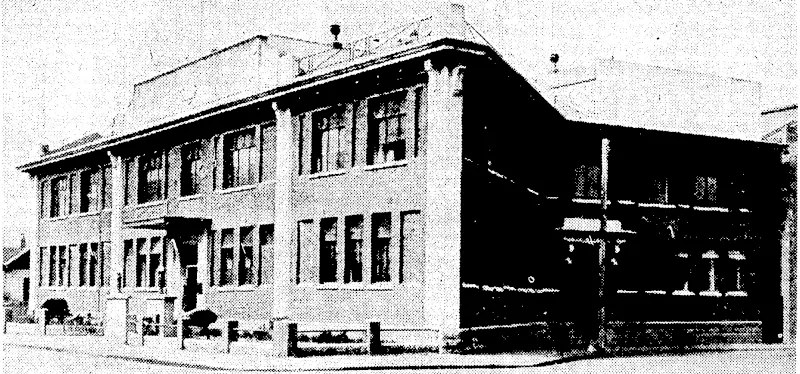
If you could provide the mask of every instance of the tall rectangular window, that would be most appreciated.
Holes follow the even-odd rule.
[[[51,245],[49,255],[49,277],[48,286],[56,286],[57,270],[57,247]]]
[[[336,251],[337,237],[337,218],[322,218],[320,222],[320,283],[337,282],[337,255]]]
[[[111,285],[110,272],[110,243],[108,242],[101,243],[100,252],[101,265],[100,266],[100,286],[104,286],[107,287]]]
[[[131,270],[133,260],[132,260],[134,248],[133,247],[133,240],[124,240],[123,268],[122,280],[123,287],[130,287],[132,284],[133,274]]]
[[[99,260],[99,253],[98,243],[90,243],[90,254],[89,261],[88,276],[89,286],[93,287],[97,285],[97,280]]]
[[[148,274],[149,283],[148,284],[149,287],[155,287],[160,286],[156,283],[159,277],[158,271],[161,264],[161,257],[163,249],[162,242],[160,237],[152,237],[150,243],[150,248]]]
[[[718,202],[718,181],[716,177],[702,176],[697,176],[695,180],[695,200],[699,203],[714,203]]]
[[[274,225],[261,225],[259,232],[260,253],[259,260],[259,277],[258,284],[272,284],[272,264],[274,245]]]
[[[58,251],[58,286],[65,286],[65,281],[67,266],[66,246],[59,246]]]
[[[102,184],[100,170],[98,169],[91,169],[80,172],[80,212],[84,213],[98,210],[99,209],[102,196],[101,193],[101,188]]]
[[[391,223],[391,213],[377,213],[372,215],[372,282],[387,282],[391,281],[390,268]]]
[[[368,139],[368,148],[367,163],[371,165],[406,159],[406,139],[410,134],[405,133],[405,122],[410,120],[404,110],[404,106],[407,95],[407,91],[398,91],[369,100]]]
[[[223,169],[225,178],[223,188],[229,188],[238,186],[254,184],[256,181],[258,170],[258,157],[255,139],[254,129],[251,128],[226,135],[224,139],[224,161]]]
[[[346,121],[344,113],[344,107],[336,107],[319,111],[313,114],[312,155],[312,173],[317,172],[323,172],[336,170],[344,168],[350,164],[350,160],[348,159],[350,144],[350,136],[346,130]]]
[[[358,282],[362,282],[362,264],[363,232],[363,217],[359,215],[357,216],[349,216],[345,218],[346,231],[345,244],[344,283]]]
[[[262,181],[270,181],[275,179],[276,157],[276,126],[274,122],[270,122],[262,127],[262,153],[261,157],[262,167]]]
[[[73,270],[76,265],[73,256],[77,255],[77,245],[72,245],[68,246],[67,253],[67,257],[68,261],[67,266],[67,280],[66,284],[68,287],[75,285],[75,280],[72,278]]]
[[[223,229],[221,233],[221,245],[220,252],[221,250],[220,261],[220,274],[219,285],[223,286],[232,284],[234,279],[234,273],[235,269],[234,264],[234,229]]]
[[[209,250],[208,254],[209,274],[209,286],[216,286],[216,276],[215,271],[217,267],[215,263],[216,239],[217,241],[216,230],[211,230],[209,233]]]
[[[581,198],[600,198],[600,169],[598,166],[588,165],[580,165],[574,169],[574,196]]]
[[[136,287],[144,287],[147,283],[147,255],[148,253],[146,245],[146,239],[137,239],[136,246]]]
[[[183,146],[181,150],[182,155],[181,178],[181,196],[188,196],[200,193],[200,174],[202,163],[201,151],[202,151],[200,142],[196,142],[191,144]]]
[[[44,273],[43,275],[44,267],[44,263],[46,260],[47,247],[40,247],[39,251],[38,272],[38,286],[41,286],[40,287],[44,285]]]
[[[124,165],[125,169],[125,188],[124,205],[130,205],[134,203],[134,199],[136,186],[135,175],[135,165],[136,161],[134,157],[126,160]]]
[[[78,255],[79,256],[78,271],[78,286],[86,286],[88,257],[88,247],[86,243],[82,243],[84,244],[80,244]]]
[[[165,183],[165,172],[163,156],[161,151],[140,157],[139,184],[139,194],[138,199],[139,203],[143,203],[161,200],[165,197],[164,191]]]
[[[112,170],[111,165],[107,165],[102,168],[103,177],[102,196],[102,209],[110,209],[112,206]]]
[[[68,178],[64,176],[51,180],[51,194],[50,217],[57,217],[68,215],[70,199],[69,195],[70,191]]]
[[[238,265],[238,277],[239,285],[250,285],[254,284],[254,258],[253,254],[254,242],[254,227],[242,227],[240,230],[240,248]]]

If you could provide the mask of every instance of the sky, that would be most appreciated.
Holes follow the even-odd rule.
[[[22,232],[34,233],[25,223],[35,205],[33,186],[27,176],[15,167],[34,158],[43,143],[54,148],[90,132],[108,132],[112,118],[127,106],[135,83],[211,52],[258,34],[279,34],[329,43],[329,25],[335,23],[342,25],[341,40],[347,41],[433,14],[443,3],[423,1],[308,1],[127,0],[79,1],[14,0],[2,2],[2,124],[0,157],[3,177],[1,202],[3,245],[16,245]],[[455,0],[465,6],[467,20],[522,73],[535,77],[550,69],[549,54],[560,54],[559,68],[584,65],[600,57],[762,82],[761,108],[767,109],[797,103],[797,29],[796,4],[792,1],[651,1],[544,0]]]

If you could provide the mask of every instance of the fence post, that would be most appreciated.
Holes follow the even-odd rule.
[[[35,314],[39,325],[39,328],[41,335],[46,335],[47,315],[47,309],[43,308],[39,308],[41,309],[36,309],[36,310]]]
[[[182,316],[177,319],[177,330],[176,332],[178,340],[179,345],[179,349],[183,350],[184,348],[185,350],[184,333],[185,320]]]
[[[7,325],[9,314],[9,308],[4,306],[3,311],[3,334],[7,334]]]
[[[368,326],[367,333],[368,353],[372,355],[376,354],[380,354],[382,349],[381,344],[380,327],[381,323],[378,321],[370,321]]]
[[[279,357],[286,357],[295,356],[297,347],[297,323],[293,323],[286,320],[278,320],[274,322],[272,349],[272,356]]]
[[[238,327],[238,321],[234,320],[228,320],[225,324],[223,330],[223,341],[225,345],[224,350],[226,353],[230,353],[231,342],[238,340],[236,338],[236,330]]]

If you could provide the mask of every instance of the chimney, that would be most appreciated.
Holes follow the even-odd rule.
[[[341,30],[340,25],[336,24],[332,24],[330,27],[330,31],[331,33],[334,37],[334,41],[331,46],[335,49],[342,49],[343,47],[342,42],[341,44],[338,40],[338,35],[340,34]]]
[[[437,16],[439,19],[439,28],[438,32],[442,33],[442,36],[460,39],[466,39],[466,29],[465,8],[462,4],[448,3],[444,3],[439,9]]]
[[[41,156],[43,156],[47,155],[50,151],[50,146],[46,144],[43,144],[40,146]]]
[[[20,241],[19,248],[25,248],[26,246],[26,242],[24,233],[21,233],[20,236]]]

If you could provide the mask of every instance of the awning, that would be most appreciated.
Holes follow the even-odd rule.
[[[196,229],[209,227],[212,219],[196,217],[166,216],[159,217],[139,219],[122,221],[125,228],[137,228],[161,230],[171,230]]]

